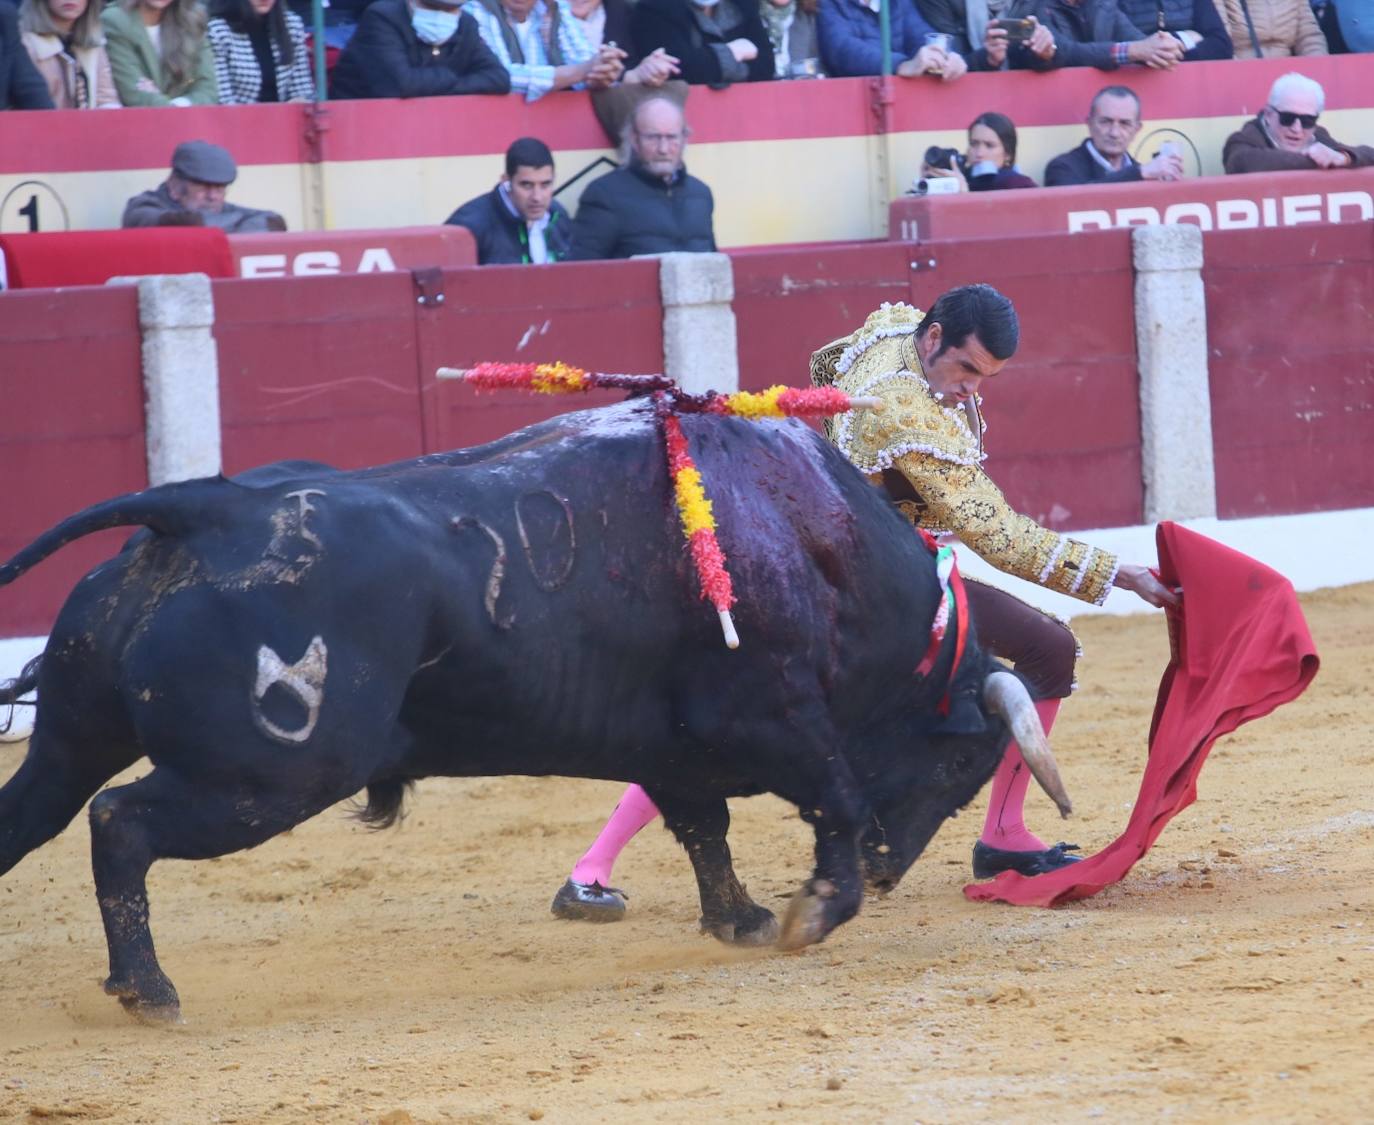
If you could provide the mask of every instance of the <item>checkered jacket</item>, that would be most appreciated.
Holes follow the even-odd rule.
[[[253,104],[259,100],[262,87],[262,74],[248,34],[233,32],[225,20],[216,18],[209,21],[207,35],[213,54],[221,104]],[[280,101],[308,101],[314,99],[314,83],[311,73],[310,54],[306,47],[304,23],[294,12],[288,11],[284,15],[293,50],[292,62],[284,66],[278,59],[276,71],[278,97]],[[274,40],[272,46],[274,59],[278,57],[278,49]]]

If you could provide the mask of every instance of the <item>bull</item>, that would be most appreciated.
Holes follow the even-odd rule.
[[[255,846],[365,788],[361,819],[374,827],[396,822],[408,787],[425,776],[556,775],[640,782],[688,853],[699,885],[702,928],[727,942],[766,943],[780,934],[774,915],[752,901],[731,867],[726,798],[771,792],[794,804],[815,830],[815,866],[780,929],[789,949],[819,941],[859,910],[864,885],[891,890],[945,819],[972,799],[993,772],[1012,730],[1050,794],[1067,806],[1025,688],[969,641],[960,661],[951,629],[930,665],[927,648],[941,590],[931,555],[895,510],[839,453],[803,424],[691,415],[682,422],[710,491],[737,593],[738,652],[723,646],[716,617],[701,603],[677,527],[654,408],[641,399],[556,418],[481,447],[352,472],[301,462],[147,489],[96,505],[58,524],[0,568],[3,586],[73,539],[107,527],[139,527],[121,552],[79,581],[59,613],[44,653],[0,691],[1,704],[37,687],[39,706],[27,756],[0,794],[0,875],[62,830],[88,800],[95,884],[110,955],[105,990],[143,1019],[179,1019],[179,995],[155,957],[145,875],[159,858],[204,859]],[[101,786],[145,755],[154,768],[130,785]]]

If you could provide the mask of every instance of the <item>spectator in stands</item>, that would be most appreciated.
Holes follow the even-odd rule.
[[[821,56],[828,73],[841,78],[881,74],[882,46],[877,0],[825,0],[817,17]],[[967,60],[947,44],[948,36],[941,36],[927,23],[911,0],[897,0],[889,9],[894,71],[900,77],[938,76],[945,81],[953,81],[968,71]]]
[[[1293,170],[1336,169],[1374,165],[1374,147],[1342,145],[1317,123],[1324,106],[1324,91],[1319,83],[1298,73],[1288,73],[1277,79],[1271,88],[1267,103],[1256,117],[1227,139],[1222,153],[1225,173],[1271,172]]]
[[[1056,47],[1053,34],[1036,16],[1037,0],[918,0],[918,11],[936,31],[950,35],[952,49],[966,59],[970,70],[979,71],[1010,69],[1048,69],[1055,64]],[[1011,40],[1003,21],[1029,21],[1030,33],[1028,38]]]
[[[207,14],[199,0],[117,0],[104,8],[102,15],[108,56],[119,97],[124,106],[211,105],[218,102],[213,56],[206,35]]]
[[[462,9],[475,20],[483,40],[510,74],[511,91],[525,94],[526,101],[534,101],[554,89],[605,89],[623,74],[626,51],[608,42],[596,48],[586,41],[567,0],[469,0]]]
[[[275,212],[247,208],[225,202],[226,188],[237,178],[237,168],[231,155],[223,147],[199,140],[182,142],[174,149],[169,178],[156,189],[141,193],[128,201],[122,219],[122,227],[207,225],[221,228],[230,233],[251,233],[286,230],[285,220]]]
[[[285,7],[283,0],[213,0],[207,34],[214,57],[220,104],[251,104],[261,102],[311,101],[316,95],[302,19]]]
[[[657,43],[680,62],[680,75],[687,83],[718,87],[737,82],[767,80],[775,77],[772,48],[759,11],[758,0],[637,0],[632,12],[631,25],[635,40],[640,44]]]
[[[1143,34],[1165,32],[1177,40],[1184,50],[1182,62],[1228,59],[1233,56],[1233,45],[1225,24],[1212,0],[1118,0],[1121,10]]]
[[[343,50],[331,75],[331,93],[338,98],[397,98],[465,94],[502,94],[510,91],[510,74],[485,44],[471,15],[459,12],[460,0],[376,0],[365,9],[356,32]]]
[[[1091,103],[1087,123],[1089,135],[1078,147],[1051,160],[1046,170],[1046,186],[1066,186],[1090,183],[1115,183],[1145,180],[1172,181],[1182,178],[1184,173],[1181,155],[1173,149],[1166,149],[1143,165],[1133,158],[1127,149],[1141,129],[1141,108],[1139,99],[1133,90],[1124,86],[1109,86],[1098,92]]]
[[[712,193],[705,183],[687,174],[683,161],[689,133],[681,107],[669,98],[654,95],[639,104],[627,124],[622,148],[623,166],[594,181],[583,193],[575,223],[570,258],[579,260],[617,258],[676,251],[715,251]]]
[[[13,109],[52,109],[54,105],[44,80],[37,70],[24,46],[19,29],[16,10],[4,0],[0,0],[0,110]]]
[[[1057,67],[1089,66],[1110,70],[1133,62],[1157,69],[1171,70],[1183,60],[1184,48],[1180,41],[1166,32],[1158,31],[1148,36],[1137,28],[1118,6],[1118,0],[1043,0],[1039,18],[1053,34],[1057,48],[1053,57]]]
[[[115,108],[120,106],[105,48],[98,4],[85,0],[20,0],[19,23],[25,48],[46,85],[55,108],[66,109]]]
[[[817,17],[820,0],[759,0],[760,13],[767,32],[774,59],[774,77],[778,79],[822,77],[826,73],[820,57]]]
[[[552,154],[544,142],[529,137],[516,140],[505,153],[505,171],[497,185],[490,191],[467,202],[451,214],[445,223],[466,227],[476,239],[479,264],[542,264],[560,261],[568,257],[573,221],[563,205],[553,198],[555,168]]]
[[[679,61],[659,46],[644,54],[632,34],[630,20],[631,7],[630,0],[568,0],[572,15],[588,44],[597,49],[608,43],[625,51],[627,62],[636,64],[623,72],[620,80],[623,84],[658,87],[679,73]]]
[[[1305,0],[1215,0],[1234,46],[1234,57],[1239,58],[1305,56],[1325,55],[1329,53],[1327,41],[1310,4]]]
[[[959,192],[1034,188],[1038,185],[1016,167],[1017,133],[1013,122],[1005,115],[995,112],[985,112],[977,117],[968,128],[968,149],[962,156],[956,150],[933,146],[927,149],[922,164],[921,179],[948,179],[956,184]]]

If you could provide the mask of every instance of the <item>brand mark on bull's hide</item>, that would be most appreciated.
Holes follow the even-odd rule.
[[[253,688],[252,713],[255,724],[271,738],[289,744],[302,744],[310,738],[317,724],[323,699],[327,667],[327,647],[318,634],[312,640],[299,661],[288,665],[267,645],[260,646],[257,656],[257,677]],[[306,721],[296,730],[289,730],[275,723],[262,712],[262,703],[268,691],[277,685],[294,697],[306,711]]]
[[[473,516],[452,517],[451,526],[456,532],[472,528],[480,530],[489,538],[495,549],[495,553],[488,575],[484,592],[484,605],[489,618],[498,629],[507,630],[513,625],[514,612],[503,618],[498,617],[497,606],[505,573],[508,554],[504,539],[497,530]]]

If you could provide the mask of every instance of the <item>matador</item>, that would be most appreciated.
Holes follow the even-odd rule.
[[[1011,301],[989,285],[967,285],[944,293],[926,313],[905,304],[885,304],[870,315],[858,330],[817,350],[810,361],[813,382],[881,400],[881,409],[859,409],[827,424],[827,437],[876,485],[885,489],[912,524],[938,535],[952,535],[999,570],[1086,602],[1100,605],[1114,585],[1132,591],[1154,606],[1177,603],[1178,593],[1165,587],[1148,567],[1121,562],[1113,554],[1042,526],[1012,509],[985,470],[980,388],[998,377],[1019,344],[1019,323]],[[1043,727],[1049,734],[1062,700],[1073,690],[1078,644],[1066,623],[991,585],[965,580],[968,604],[982,646],[1012,664],[1031,689]],[[973,874],[981,880],[1010,869],[1031,877],[1078,861],[1071,843],[1047,845],[1025,827],[1022,808],[1031,775],[1013,741],[994,775],[985,825],[973,851]],[[562,918],[615,921],[625,912],[625,894],[609,885],[613,863],[633,835],[658,814],[644,790],[631,785],[602,832],[555,897],[552,911]]]

